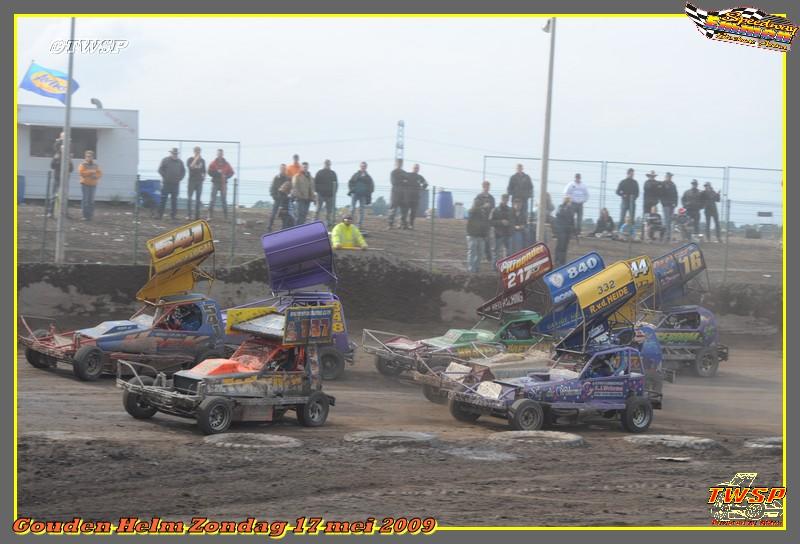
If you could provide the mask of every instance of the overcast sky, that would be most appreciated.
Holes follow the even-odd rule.
[[[540,18],[486,18],[383,19],[379,18],[129,19],[77,18],[77,38],[129,39],[129,47],[117,55],[75,55],[75,78],[81,86],[73,97],[75,106],[90,106],[89,99],[98,96],[106,107],[140,110],[140,137],[242,141],[241,171],[245,194],[258,192],[256,182],[271,178],[277,165],[297,152],[317,170],[324,158],[332,159],[342,178],[355,170],[358,160],[367,159],[378,184],[387,185],[398,119],[406,121],[406,161],[419,161],[429,182],[452,189],[479,188],[484,153],[541,156],[549,37]],[[686,17],[664,19],[563,18],[558,20],[551,148],[551,157],[569,159],[782,167],[782,53],[705,40]],[[49,53],[52,40],[68,38],[69,20],[36,18],[19,20],[18,81],[31,61],[66,72],[68,56]],[[580,167],[591,184],[600,177],[597,165],[555,164],[552,182],[562,187]],[[55,105],[59,102],[20,90],[19,103]],[[780,200],[780,173],[760,196],[765,200]],[[155,162],[167,151],[160,145],[142,150],[141,162]],[[490,173],[512,173],[514,160],[489,162]],[[619,181],[624,165],[609,167],[609,180]],[[539,165],[531,162],[528,169],[535,180],[539,177]],[[686,176],[699,177],[703,171],[686,171]],[[156,165],[141,164],[142,171]]]

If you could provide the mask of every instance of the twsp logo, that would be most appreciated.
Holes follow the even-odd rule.
[[[709,488],[709,494],[708,503],[711,507],[712,525],[725,526],[781,526],[783,518],[783,501],[786,495],[786,487],[757,487],[753,485],[757,476],[756,472],[738,472],[730,480]]]
[[[792,24],[786,17],[770,14],[752,7],[739,7],[717,11],[708,11],[700,9],[687,2],[685,9],[685,13],[696,25],[701,33],[709,39],[733,43],[777,51],[788,52],[798,29],[797,25]]]

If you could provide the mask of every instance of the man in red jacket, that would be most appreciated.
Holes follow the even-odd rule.
[[[224,157],[224,153],[223,149],[218,149],[216,159],[212,161],[208,168],[208,173],[211,177],[212,183],[211,195],[209,205],[209,219],[213,218],[213,212],[217,194],[219,191],[224,218],[227,220],[227,205],[226,201],[227,185],[227,180],[234,175],[234,170]]]

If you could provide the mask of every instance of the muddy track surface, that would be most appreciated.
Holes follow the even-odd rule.
[[[730,478],[737,471],[757,472],[760,485],[777,484],[781,479],[781,455],[744,445],[747,439],[781,434],[781,352],[736,348],[716,379],[706,380],[682,374],[676,384],[665,384],[665,408],[656,414],[650,433],[688,434],[714,439],[720,446],[703,451],[637,446],[626,441],[616,422],[560,428],[583,436],[583,447],[560,447],[487,440],[491,434],[508,429],[502,420],[482,419],[473,425],[454,421],[445,407],[428,403],[415,385],[379,376],[370,357],[361,354],[342,381],[326,382],[326,391],[338,399],[324,428],[300,428],[291,413],[279,424],[235,424],[230,432],[284,435],[303,441],[300,447],[229,448],[207,443],[192,421],[158,414],[151,421],[135,421],[123,410],[120,391],[110,377],[93,383],[77,382],[69,369],[38,371],[19,358],[19,515],[69,519],[74,515],[101,520],[129,516],[187,519],[196,515],[232,518],[290,519],[317,514],[330,519],[393,515],[434,516],[444,525],[706,525],[711,521],[706,503],[708,487]],[[435,433],[435,440],[394,445],[346,441],[344,436],[357,431],[398,431]]]

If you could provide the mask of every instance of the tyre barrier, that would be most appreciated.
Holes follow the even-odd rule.
[[[719,443],[712,439],[686,435],[675,435],[653,434],[651,435],[637,435],[624,437],[625,441],[636,445],[649,447],[658,446],[680,449],[703,450],[707,450],[721,447]]]
[[[745,440],[744,447],[758,449],[777,453],[781,453],[783,450],[783,440],[781,436],[774,437],[765,437]]]
[[[583,437],[577,434],[558,431],[503,431],[492,434],[489,438],[491,440],[511,444],[578,447],[584,445]]]
[[[281,435],[248,433],[221,433],[207,436],[203,439],[205,443],[219,447],[250,449],[259,449],[294,448],[302,445],[302,441],[295,438]]]
[[[386,447],[393,446],[411,446],[428,445],[437,440],[438,435],[434,433],[422,432],[398,431],[362,431],[345,434],[344,441],[352,443]]]

